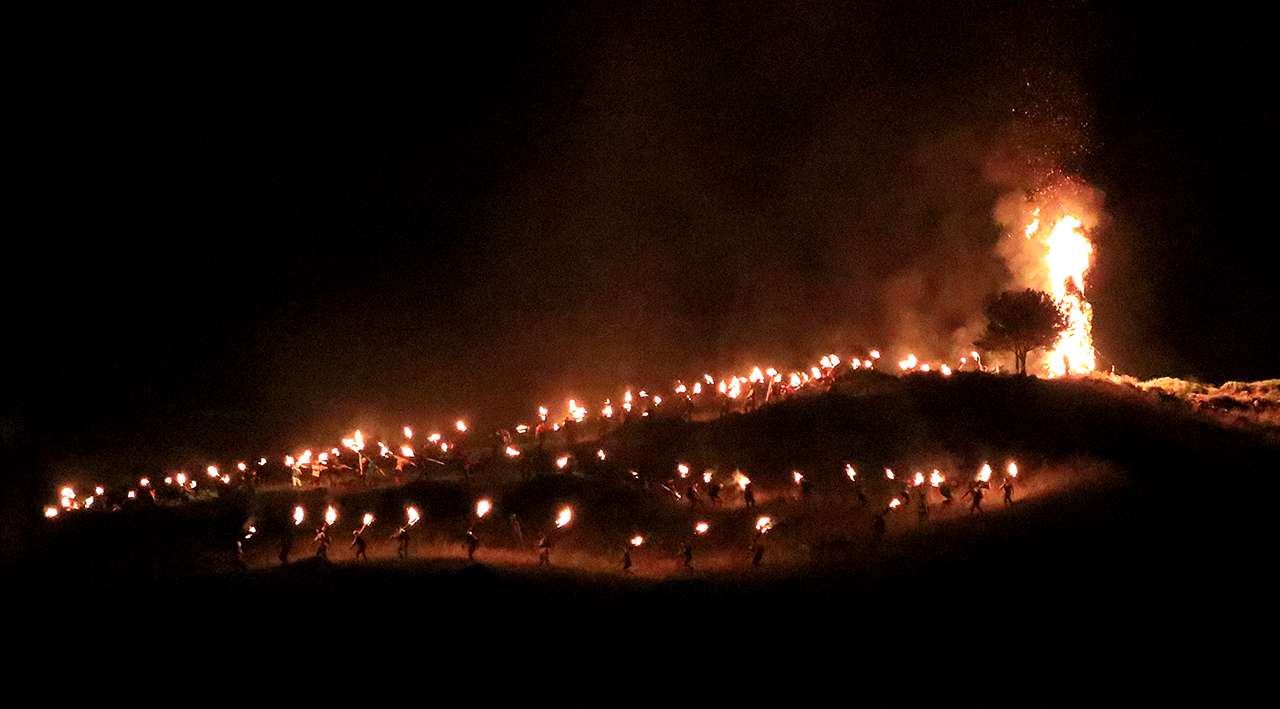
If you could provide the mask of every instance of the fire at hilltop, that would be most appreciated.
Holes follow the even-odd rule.
[[[1090,373],[1097,367],[1091,335],[1091,307],[1085,295],[1085,276],[1092,263],[1093,247],[1086,234],[1097,225],[1101,214],[1102,194],[1075,178],[1061,178],[1052,184],[1033,193],[1007,195],[997,203],[995,218],[1010,231],[999,244],[999,251],[1015,276],[1011,287],[1036,289],[1051,294],[1068,315],[1069,327],[1054,350],[1044,353],[1041,363],[1050,376]]]

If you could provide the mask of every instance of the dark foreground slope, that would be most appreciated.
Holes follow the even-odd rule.
[[[169,511],[100,523],[47,543],[48,558],[14,576],[14,601],[37,617],[103,618],[95,622],[163,646],[290,648],[302,643],[413,646],[430,653],[486,652],[531,657],[567,646],[606,666],[641,648],[676,658],[699,644],[743,648],[758,644],[820,654],[832,641],[858,654],[968,645],[974,650],[1201,653],[1274,633],[1278,616],[1269,602],[1275,586],[1275,514],[1280,452],[1262,436],[1205,420],[1173,401],[1092,381],[1049,381],[981,375],[891,378],[871,376],[842,381],[834,392],[780,402],[759,411],[703,423],[648,418],[609,432],[598,445],[609,447],[611,463],[577,475],[490,482],[485,491],[530,517],[568,495],[584,507],[576,530],[556,549],[564,563],[548,570],[513,554],[482,556],[480,565],[421,553],[406,561],[383,551],[371,563],[300,561],[280,566],[265,549],[247,571],[233,571],[208,540],[233,535],[247,513],[264,510],[262,499],[229,500],[203,511]],[[750,472],[780,525],[767,540],[771,551],[761,569],[742,563],[681,570],[655,550],[647,573],[625,576],[611,569],[618,547],[609,540],[643,517],[657,538],[691,518],[677,503],[626,485],[624,470],[655,480],[677,460]],[[1005,510],[992,494],[983,514],[959,514],[961,503],[922,522],[894,511],[883,543],[872,543],[868,524],[896,490],[880,468],[968,470],[1017,459],[1032,493]],[[455,541],[470,492],[486,483],[473,480],[467,490],[446,481],[386,492],[391,508],[409,494],[457,499],[434,507],[440,549]],[[742,555],[749,533],[723,536],[698,551],[706,557]],[[844,463],[858,466],[869,502],[864,509],[852,504]],[[791,470],[804,470],[812,483],[807,499],[796,499]],[[737,524],[739,511],[726,510],[720,528]]]

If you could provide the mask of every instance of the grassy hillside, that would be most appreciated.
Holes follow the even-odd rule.
[[[1097,379],[1046,380],[980,374],[889,376],[863,372],[844,377],[832,390],[705,422],[650,417],[613,428],[597,440],[576,442],[571,473],[531,469],[498,458],[475,467],[468,476],[440,475],[394,487],[258,491],[199,505],[55,519],[41,532],[39,562],[21,571],[16,588],[38,607],[127,609],[144,599],[149,608],[178,603],[217,627],[247,623],[269,634],[300,618],[323,618],[326,631],[348,637],[391,637],[399,631],[386,617],[408,618],[425,632],[465,645],[495,635],[534,642],[556,631],[606,641],[662,643],[672,633],[783,640],[814,634],[857,632],[908,645],[944,627],[958,638],[975,633],[1017,640],[1033,616],[1038,637],[1086,638],[1121,627],[1133,643],[1167,635],[1170,625],[1212,632],[1224,607],[1253,624],[1275,622],[1268,595],[1274,584],[1272,503],[1280,486],[1280,448],[1266,431],[1221,423],[1174,397]],[[737,488],[727,485],[721,507],[675,498],[663,489],[679,461],[722,477],[739,468],[754,480],[759,506],[748,511]],[[294,531],[289,565],[276,559],[294,505],[340,507],[329,563],[311,559],[310,531]],[[970,512],[963,485],[987,461],[999,472],[1010,459],[1019,463],[1014,505],[1004,506],[994,481],[980,512]],[[915,499],[886,513],[907,475],[934,468],[956,481],[956,501],[946,506],[934,490],[924,517]],[[397,560],[391,537],[407,503],[421,507],[425,521],[413,529],[412,559]],[[350,534],[363,510],[376,513],[367,563],[354,561]],[[772,516],[762,567],[749,564],[755,517]],[[237,570],[232,545],[248,519],[260,530],[247,546],[249,570]],[[627,575],[619,569],[624,544],[634,533],[646,536]],[[477,565],[465,561],[461,535],[472,526],[482,541]],[[544,531],[554,539],[551,569],[537,567],[536,541]],[[576,511],[569,528],[554,531],[549,521],[563,504]],[[477,523],[471,505],[481,495],[494,500],[495,512]],[[680,542],[693,545],[692,570],[681,566]],[[865,503],[845,473],[846,463],[857,468]],[[883,514],[887,533],[877,542],[874,521]],[[692,534],[694,521],[710,521],[707,535]],[[522,543],[510,526],[513,513],[522,520]],[[793,481],[793,470],[806,476],[803,490]]]

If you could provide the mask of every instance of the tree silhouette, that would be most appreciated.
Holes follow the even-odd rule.
[[[992,351],[1008,350],[1014,352],[1017,373],[1026,375],[1026,354],[1037,348],[1052,348],[1069,326],[1068,316],[1051,295],[1042,291],[1028,289],[1020,291],[1005,291],[986,308],[988,323],[985,331],[973,344],[980,349]]]

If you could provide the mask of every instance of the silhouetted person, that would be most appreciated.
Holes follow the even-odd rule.
[[[327,531],[327,526],[323,526],[318,529],[313,543],[317,545],[317,549],[315,554],[316,558],[327,560],[328,549],[330,545],[331,541]]]
[[[753,489],[753,483],[748,482],[743,488],[744,505],[748,509],[755,506],[756,502]]]
[[[293,525],[289,525],[284,528],[280,538],[280,548],[278,557],[282,564],[288,562],[289,553],[293,544],[294,529]]]
[[[965,496],[972,497],[972,503],[969,512],[971,514],[975,511],[981,513],[981,503],[983,498],[983,494],[981,486],[973,486]]]
[[[624,549],[622,565],[622,570],[627,573],[630,573],[630,569],[632,565],[631,552],[631,548],[628,544]]]
[[[686,541],[682,541],[680,553],[683,560],[683,566],[686,568],[691,568],[691,563],[693,555],[691,545]]]
[[[479,545],[479,541],[474,532],[469,530],[466,534],[466,538],[465,543],[469,560],[474,561],[474,555]]]
[[[539,565],[545,565],[550,566],[549,555],[551,544],[549,537],[545,534],[543,534],[539,542]]]
[[[868,500],[862,488],[861,482],[855,485],[855,492],[859,507],[866,507]]]
[[[713,506],[718,506],[721,502],[720,498],[721,484],[712,482],[709,486],[708,491],[708,496]]]
[[[400,559],[407,559],[409,555],[410,535],[407,525],[400,528],[391,538],[397,540],[398,544],[397,553]]]
[[[1012,504],[1013,498],[1013,491],[1014,487],[1011,479],[1006,477],[1001,486],[1004,494],[1003,497],[1004,504],[1007,506]]]
[[[761,565],[764,553],[764,544],[758,540],[753,544],[752,551],[752,565],[755,567],[760,567]]]
[[[946,482],[941,482],[938,487],[939,492],[943,498],[943,504],[945,505],[953,503],[952,490],[950,484]]]
[[[699,506],[700,500],[694,485],[690,484],[686,490],[686,494],[689,500],[691,508],[695,508]]]
[[[879,544],[885,535],[886,530],[885,513],[881,513],[880,515],[877,515],[873,522],[873,527],[872,531],[873,535],[873,543]]]
[[[355,530],[353,533],[353,541],[351,546],[355,548],[355,558],[358,560],[363,559],[367,561],[366,546],[366,542],[362,535],[362,530]]]
[[[927,519],[928,513],[927,495],[922,493],[919,497],[918,514],[919,521],[922,523]]]
[[[516,539],[518,546],[523,547],[523,539],[521,523],[518,514],[510,514],[510,520],[512,527],[513,533]]]

